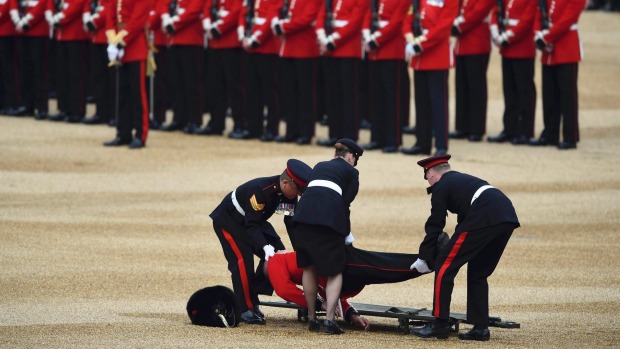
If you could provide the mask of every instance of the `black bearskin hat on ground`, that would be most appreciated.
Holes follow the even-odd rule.
[[[189,298],[187,305],[187,312],[192,324],[196,325],[216,327],[234,327],[238,325],[240,320],[240,306],[236,297],[232,290],[224,286],[217,286],[207,287],[197,291]]]

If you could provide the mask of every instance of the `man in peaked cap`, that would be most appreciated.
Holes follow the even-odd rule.
[[[293,215],[298,196],[307,187],[312,170],[307,164],[295,159],[289,159],[286,168],[280,175],[257,178],[244,183],[228,194],[210,215],[213,221],[214,230],[222,246],[225,257],[228,262],[228,268],[231,274],[234,292],[239,301],[241,310],[241,320],[250,324],[265,324],[265,318],[258,306],[259,302],[258,295],[253,284],[254,276],[254,254],[262,259],[268,260],[277,251],[285,248],[280,238],[268,220],[274,213],[284,215],[284,223],[289,230],[289,222]]]
[[[422,273],[435,270],[433,309],[435,320],[420,328],[415,328],[410,332],[416,336],[425,338],[436,337],[442,339],[448,338],[450,332],[449,319],[451,295],[455,277],[461,267],[467,263],[467,320],[475,326],[470,332],[459,334],[459,339],[485,341],[490,340],[488,308],[488,286],[487,279],[494,271],[513,231],[520,226],[515,210],[510,200],[499,190],[483,180],[467,174],[452,171],[448,162],[452,156],[446,154],[423,159],[417,163],[424,169],[424,177],[429,183],[428,194],[432,194],[431,201],[431,213],[425,224],[426,235],[420,246],[418,259],[411,265],[411,269],[416,269]],[[435,257],[435,249],[438,235],[443,232],[448,211],[457,214],[457,226],[450,240]]]

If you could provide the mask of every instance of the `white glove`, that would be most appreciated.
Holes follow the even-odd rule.
[[[410,269],[415,269],[420,273],[428,273],[432,271],[428,268],[426,261],[425,263],[425,261],[418,258],[411,266]]]
[[[415,56],[415,51],[412,43],[407,43],[405,49],[405,59],[407,62],[411,60],[411,57]]]
[[[268,244],[268,245],[263,246],[263,249],[265,253],[265,261],[268,261],[270,257],[274,256],[275,254],[275,250],[273,246]]]
[[[351,231],[345,238],[345,244],[348,245],[352,245],[352,244],[354,241],[355,240],[353,235]]]
[[[110,62],[115,61],[116,61],[119,53],[119,49],[118,49],[117,45],[109,44],[107,47],[107,52],[108,58]]]
[[[124,56],[124,48],[120,48],[119,50],[118,48],[117,60],[121,61]]]

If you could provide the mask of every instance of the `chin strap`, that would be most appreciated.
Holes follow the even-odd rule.
[[[224,315],[222,314],[218,314],[218,318],[219,317],[226,328],[229,328],[230,326],[227,321]]]

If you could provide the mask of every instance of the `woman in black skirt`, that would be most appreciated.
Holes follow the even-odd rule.
[[[318,163],[313,169],[310,181],[297,206],[293,219],[295,226],[290,236],[293,247],[297,253],[297,263],[299,268],[304,268],[302,283],[308,306],[309,328],[312,332],[320,330],[321,324],[316,318],[315,304],[318,288],[318,275],[328,278],[326,286],[326,318],[323,323],[323,332],[341,335],[344,331],[334,322],[335,312],[342,285],[342,272],[345,267],[345,241],[352,243],[350,219],[350,205],[356,196],[359,188],[359,172],[355,167],[364,150],[352,140],[344,138],[337,141],[334,159]]]

